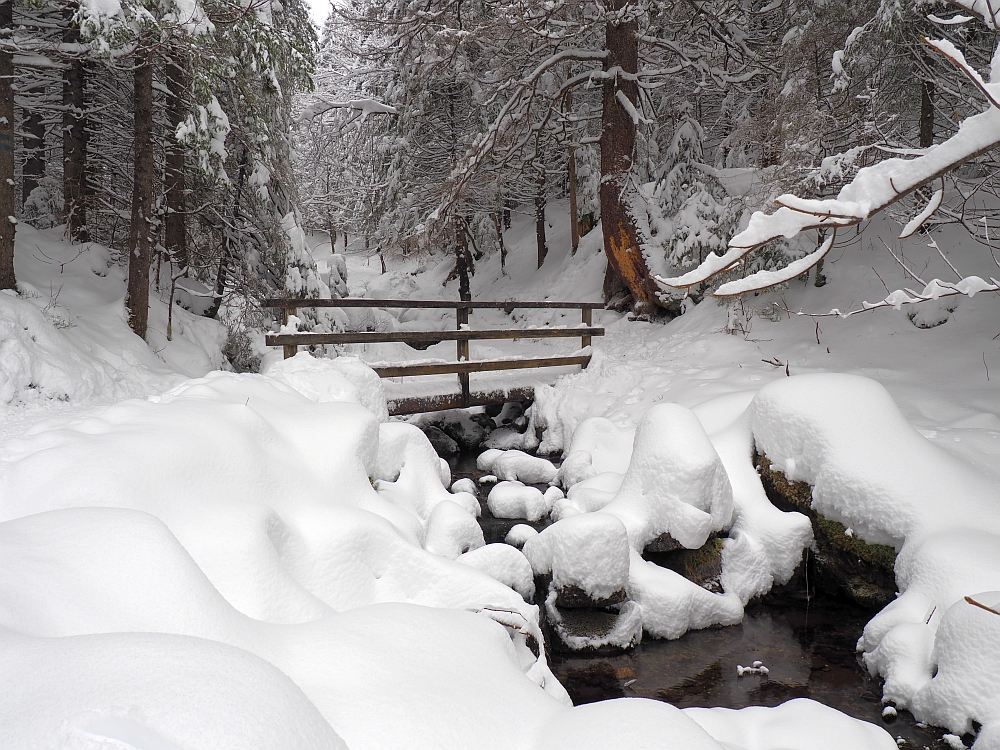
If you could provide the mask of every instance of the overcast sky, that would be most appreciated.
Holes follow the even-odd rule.
[[[310,10],[310,17],[321,29],[330,11],[331,5],[330,0],[306,0]]]

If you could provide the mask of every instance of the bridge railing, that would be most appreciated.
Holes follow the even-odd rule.
[[[604,308],[602,303],[585,302],[515,301],[469,301],[347,298],[337,299],[266,299],[264,306],[280,309],[283,326],[300,308],[347,307],[409,309],[448,308],[456,310],[456,330],[325,333],[279,333],[266,335],[267,346],[282,346],[285,359],[295,355],[299,345],[403,342],[427,346],[446,340],[456,340],[457,362],[381,365],[373,368],[382,378],[426,375],[457,374],[461,394],[397,400],[391,413],[401,414],[487,404],[531,395],[512,392],[473,394],[470,388],[470,373],[575,365],[585,368],[590,362],[591,354],[562,356],[482,360],[469,360],[469,341],[535,338],[580,337],[582,348],[590,347],[593,336],[604,336],[604,329],[592,325],[592,310]],[[501,309],[509,313],[516,309],[579,309],[582,323],[573,327],[469,329],[470,312],[476,309]]]

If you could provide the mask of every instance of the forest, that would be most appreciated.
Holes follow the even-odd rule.
[[[58,0],[0,0],[0,748],[166,749],[626,750],[1000,750],[1000,0]]]
[[[338,4],[318,37],[302,4],[101,4],[5,3],[5,111],[2,213],[41,228],[63,225],[72,239],[100,241],[128,263],[130,325],[142,337],[150,273],[157,289],[174,289],[179,278],[196,280],[214,318],[223,307],[235,335],[262,322],[259,300],[270,292],[323,297],[327,292],[313,276],[297,232],[320,229],[385,257],[453,253],[462,295],[481,257],[506,252],[503,236],[515,207],[531,206],[540,228],[553,199],[568,199],[573,247],[599,220],[609,263],[602,294],[608,305],[646,315],[677,315],[682,300],[719,292],[731,296],[783,283],[810,270],[821,284],[824,239],[885,209],[910,219],[933,207],[918,225],[955,222],[986,243],[994,185],[990,135],[960,132],[960,125],[994,102],[978,71],[988,69],[995,48],[991,17],[936,15],[926,3],[473,3]],[[749,214],[788,194],[808,202],[833,198],[865,167],[912,157],[941,142],[955,147],[943,163],[913,163],[904,184],[860,210],[777,201],[800,215],[789,225],[743,236],[751,249],[725,254]],[[759,175],[753,191],[735,198],[723,187],[727,170],[753,168]],[[3,285],[14,289],[13,222],[2,237]],[[545,232],[537,229],[539,265],[547,252]],[[804,229],[818,229],[815,241],[793,237]],[[725,260],[703,266],[712,253]]]

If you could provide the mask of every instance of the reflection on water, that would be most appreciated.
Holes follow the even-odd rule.
[[[656,640],[647,637],[634,652],[616,656],[589,657],[552,654],[552,668],[576,704],[627,696],[639,696],[668,702],[680,707],[720,707],[774,706],[794,698],[811,698],[850,715],[882,726],[894,736],[908,740],[905,747],[941,746],[941,732],[919,726],[904,710],[891,725],[881,718],[881,686],[861,667],[854,647],[871,612],[831,598],[815,598],[809,603],[771,596],[764,602],[751,604],[741,625],[693,631],[674,641]],[[763,662],[770,674],[737,676],[737,665],[749,666],[755,661]]]

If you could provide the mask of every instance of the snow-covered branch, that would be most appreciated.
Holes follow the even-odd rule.
[[[370,114],[387,114],[396,115],[399,111],[394,107],[390,106],[373,99],[362,99],[337,102],[319,99],[311,105],[305,108],[299,118],[300,122],[307,122],[329,111],[336,109],[351,109],[360,112],[360,118],[363,122]]]
[[[790,194],[781,195],[775,202],[780,207],[771,214],[754,212],[746,229],[732,238],[727,252],[722,257],[712,253],[694,270],[676,278],[659,279],[660,283],[678,288],[686,288],[703,282],[715,275],[730,268],[756,248],[780,237],[790,238],[807,229],[834,229],[862,222],[923,186],[940,178],[960,165],[1000,145],[1000,83],[986,83],[966,61],[962,53],[949,42],[923,40],[933,49],[946,57],[971,79],[991,103],[989,109],[962,122],[957,133],[942,143],[931,147],[915,158],[891,158],[860,170],[852,181],[841,189],[835,199],[806,199]],[[935,197],[927,208],[905,226],[902,236],[909,236],[926,221],[941,204],[940,197]],[[993,10],[989,3],[976,0],[961,5],[980,13]]]

